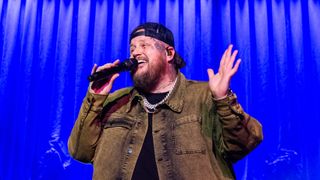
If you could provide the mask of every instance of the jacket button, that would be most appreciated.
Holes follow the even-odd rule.
[[[129,147],[127,152],[129,153],[127,154],[132,154],[132,152],[133,152],[131,147]]]
[[[158,133],[160,131],[158,130],[154,130],[154,133]]]

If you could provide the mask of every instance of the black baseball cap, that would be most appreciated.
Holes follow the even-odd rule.
[[[174,48],[175,48],[173,33],[167,28],[163,25],[158,23],[149,22],[142,24],[135,28],[130,35],[130,43],[132,39],[138,36],[146,36],[154,38],[166,43]],[[180,55],[176,52],[174,58],[174,63],[176,68],[179,69],[185,66],[186,63],[185,62]],[[145,31],[138,31],[142,29]]]

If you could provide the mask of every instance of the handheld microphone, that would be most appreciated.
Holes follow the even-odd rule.
[[[108,76],[124,71],[128,71],[133,69],[137,67],[138,63],[138,61],[134,58],[130,58],[125,60],[116,66],[111,68],[102,70],[94,73],[88,77],[89,82],[94,81],[105,79],[109,77]]]

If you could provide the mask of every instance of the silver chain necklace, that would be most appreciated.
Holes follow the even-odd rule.
[[[172,87],[165,97],[159,102],[155,104],[151,104],[150,101],[149,103],[145,96],[142,96],[144,105],[146,107],[147,111],[147,112],[151,112],[148,110],[155,111],[156,108],[160,105],[164,103],[169,97],[176,84],[177,80],[177,78],[176,78]]]

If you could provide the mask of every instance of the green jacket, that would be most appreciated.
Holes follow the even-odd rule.
[[[156,163],[160,179],[235,179],[232,164],[245,156],[259,144],[263,137],[260,123],[244,112],[238,103],[235,94],[231,93],[226,99],[215,101],[212,96],[207,83],[188,80],[179,72],[178,81],[169,98],[153,115],[153,125],[152,130]],[[71,133],[68,143],[69,151],[72,157],[82,162],[92,163],[94,167],[93,179],[131,179],[132,174],[146,135],[148,123],[148,113],[144,110],[142,98],[134,88],[124,88],[106,96],[87,94],[84,100],[77,119]]]

